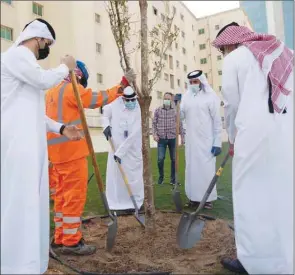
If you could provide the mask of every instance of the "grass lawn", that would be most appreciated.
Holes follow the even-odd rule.
[[[231,189],[231,160],[229,160],[219,181],[217,184],[218,191],[218,195],[226,198],[229,200],[219,200],[214,203],[214,209],[206,212],[209,214],[224,219],[232,220],[233,215]],[[165,164],[165,180],[163,185],[155,184],[155,203],[157,209],[175,209],[172,199],[170,181],[170,157],[167,149]],[[88,186],[88,193],[87,202],[84,215],[103,214],[104,210],[100,197],[94,176]],[[187,202],[184,189],[184,177],[185,173],[184,158],[184,148],[180,148],[179,157],[179,180],[182,185],[180,187],[183,203]],[[97,156],[98,165],[104,181],[105,183],[107,159],[107,153],[99,153]],[[157,149],[151,149],[152,161],[152,168],[154,181],[156,184],[158,179],[157,156]],[[217,169],[224,158],[228,148],[227,144],[223,144],[223,152],[217,159]],[[90,159],[89,161],[89,178],[93,171]]]

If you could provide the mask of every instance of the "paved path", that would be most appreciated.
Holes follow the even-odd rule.
[[[90,133],[91,135],[94,148],[94,149],[96,153],[101,152],[107,152],[109,149],[109,145],[102,132],[102,129],[100,128],[90,128]],[[150,144],[151,148],[155,148],[156,146],[156,144],[151,135],[150,140]],[[227,142],[227,135],[225,130],[223,130],[222,138],[223,142]]]

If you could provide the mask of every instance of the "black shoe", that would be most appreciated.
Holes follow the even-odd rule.
[[[64,246],[61,244],[56,244],[54,239],[53,239],[50,245],[53,250],[58,250],[62,248]]]
[[[247,275],[247,272],[238,259],[232,260],[234,259],[226,258],[222,260],[221,259],[221,263],[225,269],[229,270],[236,273],[246,273]]]
[[[159,179],[158,181],[158,185],[162,185],[164,181],[162,180],[164,179]]]
[[[96,247],[92,245],[89,245],[85,244],[84,240],[82,238],[77,245],[71,246],[63,246],[63,248],[59,251],[63,254],[68,255],[79,255],[77,256],[84,255],[91,255],[95,253],[96,251]]]

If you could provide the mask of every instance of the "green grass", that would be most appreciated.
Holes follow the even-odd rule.
[[[232,220],[233,214],[231,200],[232,202],[231,189],[231,160],[229,160],[218,183],[217,182],[218,195],[223,196],[229,199],[229,201],[225,200],[217,200],[214,204],[214,209],[206,212],[209,214],[224,219]],[[165,180],[163,185],[154,184],[155,192],[155,204],[157,209],[174,209],[171,193],[171,187],[169,183],[170,169],[170,157],[167,149],[167,152],[165,162]],[[87,203],[85,209],[84,215],[103,214],[104,210],[100,197],[95,179],[95,177],[93,177],[88,187]],[[179,153],[179,180],[181,184],[180,189],[183,203],[187,201],[184,189],[184,177],[185,173],[184,158],[184,148],[180,148]],[[96,156],[101,174],[104,182],[105,182],[107,159],[107,153],[98,153]],[[157,183],[158,178],[157,157],[157,149],[151,149],[152,167],[154,183]],[[225,152],[227,151],[227,144],[224,144],[223,148],[223,152],[217,159],[217,169],[225,156]],[[93,172],[91,161],[89,161],[89,178]]]

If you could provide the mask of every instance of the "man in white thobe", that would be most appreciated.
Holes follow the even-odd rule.
[[[293,145],[293,76],[294,56],[292,51],[272,35],[254,33],[247,28],[234,22],[221,29],[213,43],[225,56],[223,66],[222,91],[225,104],[225,119],[233,160],[232,182],[235,229],[235,236],[237,251],[237,259],[223,259],[222,263],[224,267],[234,272],[247,272],[251,274],[293,274]]]
[[[121,163],[123,169],[126,174],[129,183],[134,197],[138,207],[140,209],[143,204],[144,197],[143,174],[142,145],[141,110],[137,101],[137,97],[133,89],[129,86],[124,89],[123,96],[117,99],[103,108],[103,119],[104,133],[107,139],[111,138],[113,142],[116,151],[114,153],[110,150],[108,157],[106,180],[106,195],[111,210],[116,210],[133,211],[134,207],[129,195],[121,174],[116,162]]]
[[[45,116],[45,91],[60,82],[75,66],[75,59],[69,56],[64,58],[60,66],[51,70],[43,70],[36,61],[46,58],[49,53],[49,46],[55,41],[55,33],[50,24],[40,18],[28,24],[12,46],[5,52],[1,54],[1,274],[41,274],[47,270],[49,257],[49,199],[47,147],[46,130],[62,134],[73,140],[80,139],[80,134],[76,127],[65,126],[52,120]]]
[[[220,99],[209,85],[205,76],[199,69],[188,74],[189,83],[188,90],[183,96],[181,103],[181,118],[185,120],[186,126],[186,134],[185,157],[186,164],[185,177],[185,191],[189,201],[186,207],[197,207],[202,199],[215,173],[216,165],[216,158],[221,152],[222,142],[221,137],[222,129],[222,125],[220,113]],[[204,207],[212,210],[212,201],[217,200],[217,194],[216,187],[214,187]]]

